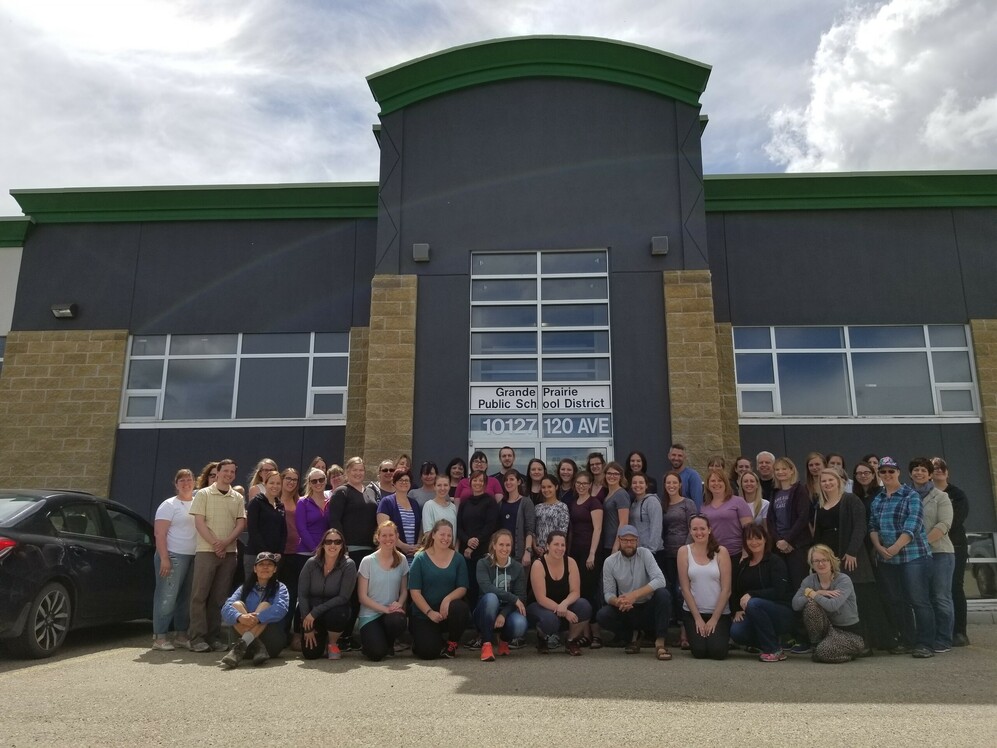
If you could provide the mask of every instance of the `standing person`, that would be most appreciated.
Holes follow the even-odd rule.
[[[929,594],[935,618],[935,638],[932,649],[936,653],[945,653],[951,651],[953,641],[954,619],[954,607],[951,594],[953,573],[955,566],[955,549],[949,537],[954,515],[951,499],[932,482],[933,463],[927,457],[918,457],[909,462],[909,473],[912,480],[912,486],[921,498],[924,526],[931,551],[931,571]]]
[[[630,524],[629,516],[631,503],[631,497],[628,490],[630,478],[624,477],[619,463],[611,462],[606,468],[606,479],[607,495],[603,503],[602,541],[601,546],[600,563],[618,548],[617,533],[620,526]]]
[[[505,475],[515,467],[516,453],[514,449],[510,446],[503,446],[499,451],[498,456],[500,464],[500,470],[491,476],[503,484]]]
[[[197,478],[195,482],[195,490],[199,490],[207,487],[213,483],[217,477],[219,461],[213,461],[206,464]]]
[[[526,478],[526,485],[525,494],[529,496],[531,502],[535,505],[542,500],[542,495],[540,489],[540,483],[543,477],[548,474],[546,466],[544,462],[537,458],[532,458],[528,464],[528,472]]]
[[[216,480],[210,485],[196,492],[189,508],[198,536],[196,546],[191,592],[190,629],[188,633],[192,652],[224,651],[228,648],[221,640],[221,608],[229,594],[237,564],[236,540],[246,527],[246,512],[243,496],[231,488],[236,476],[237,466],[233,460],[223,459],[218,464]]]
[[[711,531],[709,518],[704,515],[695,515],[690,522],[690,534],[693,541],[679,550],[678,565],[681,590],[683,597],[683,618],[690,649],[695,658],[726,659],[729,649],[730,627],[731,561],[727,549],[718,543]]]
[[[676,604],[680,588],[677,559],[679,551],[689,540],[689,524],[697,509],[693,501],[681,495],[681,476],[673,470],[664,476],[665,495],[662,501],[663,509],[662,522],[664,573],[668,587],[676,598]],[[680,646],[684,649],[688,649],[688,639],[683,623],[679,619],[680,633]],[[672,609],[673,622],[678,615],[677,604]]]
[[[264,664],[269,658],[278,656],[286,644],[286,635],[281,623],[288,615],[288,593],[286,587],[277,580],[276,573],[280,555],[264,551],[257,555],[252,572],[247,577],[243,585],[235,590],[225,603],[221,612],[223,620],[233,628],[238,638],[220,662],[227,669],[236,668],[244,657],[250,656],[255,667]]]
[[[320,456],[314,456],[305,472],[306,476],[312,469],[322,470],[323,474],[327,474],[327,462]]]
[[[658,497],[647,493],[646,482],[640,474],[635,474],[632,479],[630,488],[634,498],[630,508],[629,517],[629,524],[638,530],[639,546],[650,551],[663,572],[664,565],[663,546],[663,510],[662,503]]]
[[[964,587],[965,570],[968,558],[968,544],[965,529],[965,523],[969,510],[969,498],[962,489],[949,482],[949,468],[945,460],[939,457],[932,458],[933,470],[932,478],[936,487],[948,495],[952,504],[953,518],[949,533],[949,538],[953,546],[955,558],[955,566],[953,571],[952,592],[954,615],[953,637],[952,646],[960,647],[969,645],[967,633],[967,602]]]
[[[263,458],[258,463],[249,477],[247,495],[246,493],[247,502],[250,502],[263,490],[267,477],[271,474],[279,472],[276,462],[270,458]],[[249,569],[253,569],[255,558],[252,558]]]
[[[640,451],[634,451],[629,454],[625,465],[624,476],[627,486],[635,473],[640,473],[644,475],[646,480],[648,493],[657,494],[657,482],[650,474],[646,455]]]
[[[898,465],[893,458],[884,456],[879,462],[878,474],[884,485],[873,499],[868,520],[871,542],[877,554],[887,598],[901,632],[902,642],[894,651],[898,654],[909,652],[916,658],[929,658],[934,656],[933,648],[936,634],[934,612],[930,602],[931,556],[923,521],[923,509],[920,496],[914,489],[900,483]]]
[[[325,487],[326,477],[325,473],[317,468],[312,468],[307,475],[307,482],[304,495],[298,501],[296,506],[295,519],[299,539],[297,553],[311,556],[315,551],[327,527],[327,518],[326,514],[328,501],[325,496]]]
[[[765,526],[752,523],[744,527],[744,556],[733,570],[731,606],[733,614],[730,636],[734,642],[758,649],[761,662],[779,662],[787,658],[780,644],[780,636],[793,630],[794,618],[787,570],[781,558],[771,552],[771,542]]]
[[[395,470],[395,466],[393,460],[382,460],[378,467],[377,482],[372,481],[363,489],[363,493],[367,502],[372,503],[376,506],[385,495],[391,494],[394,490],[392,479]]]
[[[775,490],[772,496],[767,520],[769,533],[775,544],[775,551],[781,555],[786,563],[792,589],[798,588],[807,572],[806,549],[810,542],[809,531],[809,516],[810,500],[805,486],[800,482],[795,464],[787,456],[774,461]]]
[[[395,547],[411,560],[417,550],[422,533],[422,510],[418,503],[410,499],[409,492],[412,482],[411,472],[404,470],[396,469],[392,479],[394,493],[384,496],[377,506],[376,519],[378,528],[386,521],[392,521],[400,533]]]
[[[471,495],[461,501],[458,508],[459,541],[467,567],[468,582],[466,596],[466,602],[469,607],[477,603],[477,588],[476,575],[477,563],[486,554],[488,541],[497,527],[499,508],[492,493],[486,493],[486,486],[489,479],[482,469],[471,473],[470,485]]]
[[[775,455],[768,451],[763,451],[756,454],[755,467],[760,479],[764,499],[771,501],[776,488],[774,469]]]
[[[326,470],[328,491],[326,492],[330,495],[337,488],[345,482],[345,471],[339,464],[333,464]]]
[[[327,511],[329,528],[337,528],[346,540],[348,554],[355,567],[374,550],[372,541],[377,529],[377,503],[372,495],[362,488],[366,470],[361,457],[351,457],[345,464],[347,482],[336,490],[330,499]],[[359,600],[354,588],[351,600],[351,608],[352,614],[340,643],[341,649],[353,648],[352,635],[356,619],[359,612]]]
[[[570,525],[570,511],[567,504],[558,498],[557,488],[558,484],[554,476],[546,476],[541,482],[541,489],[543,501],[535,507],[536,525],[535,545],[539,546],[538,551],[540,555],[546,552],[546,538],[553,532],[561,532],[566,538]]]
[[[743,498],[734,494],[725,472],[721,469],[713,469],[708,474],[706,485],[708,490],[700,511],[710,519],[711,534],[720,544],[726,548],[733,563],[741,558],[743,539],[743,527],[754,522],[752,511]]]
[[[847,471],[845,461],[843,455],[836,453],[828,453],[826,456],[827,467],[839,469],[845,477],[845,484],[844,489],[846,493],[853,493],[853,486],[852,479],[847,477]]]
[[[457,507],[450,494],[451,484],[448,475],[438,475],[434,485],[435,494],[433,500],[423,505],[422,520],[422,535],[430,532],[437,522],[442,519],[448,520],[453,528],[457,526]]]
[[[476,472],[483,473],[485,478],[484,492],[491,496],[496,501],[501,501],[503,494],[502,484],[495,478],[487,475],[488,461],[487,457],[483,451],[477,450],[471,456],[470,465],[471,473],[469,477],[461,480],[457,487],[455,498],[459,504],[474,494],[474,490],[471,485],[471,479]]]
[[[533,564],[530,574],[530,583],[535,599],[527,608],[528,621],[536,627],[538,653],[547,654],[560,646],[559,635],[564,628],[568,628],[566,651],[574,657],[582,654],[578,640],[592,614],[591,604],[581,595],[579,568],[577,564],[567,553],[566,533],[555,530],[543,539],[547,552]]]
[[[575,560],[579,569],[581,580],[581,593],[590,603],[595,610],[599,604],[599,585],[601,576],[602,560],[598,551],[601,544],[604,511],[601,502],[589,493],[593,485],[593,477],[585,470],[576,475],[575,486],[576,498],[569,504],[569,556]],[[600,637],[598,626],[593,619],[583,630],[582,637],[579,641],[580,646],[585,647],[590,645],[594,637]],[[613,463],[615,472],[614,481],[618,482],[622,477],[622,470],[618,464]]]
[[[301,570],[308,556],[297,554],[300,538],[297,531],[296,516],[298,496],[299,478],[297,470],[293,468],[286,468],[280,473],[282,481],[280,499],[284,512],[285,524],[287,528],[285,544],[278,570],[278,580],[286,586],[289,596],[289,608],[292,612],[285,621],[285,630],[290,636],[290,647],[292,651],[301,651],[300,618],[297,605],[297,588]]]
[[[491,537],[487,554],[479,560],[476,571],[480,598],[471,617],[482,641],[480,660],[484,662],[495,661],[496,653],[500,656],[509,656],[511,642],[524,637],[527,629],[526,608],[526,573],[522,564],[512,557],[513,545],[513,535],[508,529],[499,529]],[[509,482],[510,472],[504,477]],[[532,502],[520,500],[524,505]]]
[[[739,483],[737,485],[740,494],[752,511],[754,523],[763,525],[767,524],[767,518],[771,502],[763,498],[761,483],[759,476],[749,469],[738,476]]]
[[[672,601],[663,575],[658,564],[649,550],[638,546],[638,530],[632,525],[624,525],[618,530],[619,550],[606,559],[602,574],[602,585],[605,604],[600,609],[597,616],[600,626],[613,632],[614,639],[625,643],[625,654],[636,654],[640,652],[639,631],[644,630],[654,631],[656,656],[660,662],[672,659],[666,643]]]
[[[409,564],[405,556],[396,547],[398,537],[397,528],[393,522],[385,521],[380,524],[374,539],[378,550],[361,560],[357,578],[358,596],[361,605],[358,619],[362,652],[370,660],[379,661],[396,651],[396,640],[406,630],[407,620],[405,611],[408,595],[407,585],[409,570]]]
[[[509,531],[513,539],[513,558],[528,570],[532,562],[536,532],[535,508],[532,501],[525,498],[520,491],[522,484],[522,478],[514,468],[504,475],[505,496],[499,506],[498,527]]]
[[[193,496],[195,479],[191,470],[185,468],[178,471],[174,478],[175,495],[162,502],[156,512],[154,526],[156,550],[154,557],[156,580],[153,609],[153,650],[172,651],[178,647],[189,647],[187,631],[189,627],[190,593],[197,538],[194,520],[189,514]],[[168,634],[174,631],[172,642]]]
[[[402,470],[406,472],[411,472],[411,458],[408,454],[402,453],[395,462],[394,465],[395,470]]]
[[[303,628],[302,652],[304,659],[319,659],[324,653],[329,660],[340,660],[342,650],[340,643],[343,634],[348,632],[352,619],[351,600],[355,591],[357,570],[354,561],[346,555],[344,534],[337,528],[329,528],[323,535],[313,556],[306,561],[299,580],[299,605]]]
[[[606,495],[606,490],[604,477],[605,459],[604,455],[600,452],[593,452],[588,455],[586,469],[592,477],[592,487],[590,493],[594,497],[601,503]]]
[[[819,477],[820,471],[827,467],[825,457],[819,452],[814,451],[809,453],[805,463],[807,472],[806,477],[806,488],[812,505],[818,501],[820,493]]]
[[[578,467],[574,460],[569,458],[565,458],[559,461],[557,477],[559,479],[557,491],[557,495],[560,500],[568,503],[575,498],[574,489],[574,482],[578,472]],[[534,503],[541,503],[543,499],[541,494],[541,499]]]
[[[454,498],[458,484],[467,476],[467,465],[463,458],[459,457],[455,457],[447,464],[446,473],[450,481],[450,496]]]
[[[673,443],[670,448],[668,458],[672,470],[680,475],[682,482],[682,495],[693,500],[699,512],[703,502],[703,481],[698,472],[686,465],[686,451],[684,445],[680,443]]]
[[[418,488],[413,488],[409,493],[409,498],[421,507],[433,500],[435,493],[435,485],[438,472],[438,468],[435,462],[427,461],[420,466],[420,474],[421,486]]]
[[[248,540],[244,560],[246,578],[254,572],[257,554],[265,551],[279,555],[284,553],[287,534],[287,525],[280,497],[282,486],[282,478],[278,472],[270,471],[262,484],[263,488],[248,502],[247,513]]]
[[[465,598],[468,586],[467,565],[456,552],[453,545],[453,527],[445,520],[440,520],[425,537],[420,552],[416,554],[410,569],[409,590],[412,603],[410,626],[413,641],[412,650],[417,658],[427,660],[456,657],[459,647],[458,642],[468,623],[470,612]]]
[[[828,546],[818,543],[809,549],[808,562],[814,573],[805,578],[792,600],[793,610],[801,611],[808,638],[814,645],[812,658],[815,662],[840,663],[852,660],[866,648],[860,629],[856,598],[851,580],[846,574],[841,573],[839,560]]]
[[[741,476],[748,472],[753,472],[751,460],[747,457],[742,455],[736,458],[730,470],[730,481],[732,486],[739,486],[740,482]],[[745,494],[741,493],[742,497]]]

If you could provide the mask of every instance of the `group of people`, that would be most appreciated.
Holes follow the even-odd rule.
[[[512,447],[499,450],[501,470],[489,475],[487,455],[472,453],[469,467],[457,457],[441,472],[433,461],[421,463],[417,483],[408,456],[381,462],[372,481],[360,456],[328,468],[319,457],[302,473],[262,459],[249,477],[247,490],[235,485],[237,467],[231,459],[209,463],[197,478],[188,468],[175,474],[176,495],[163,502],[156,514],[156,572],[153,649],[226,652],[220,662],[231,669],[247,659],[259,666],[289,645],[307,659],[338,659],[351,648],[376,662],[408,648],[421,660],[456,656],[468,627],[473,632],[465,644],[490,662],[524,646],[527,630],[533,628],[541,655],[562,648],[571,656],[604,646],[603,635],[632,655],[648,645],[665,662],[676,644],[698,658],[724,659],[732,647],[741,647],[769,663],[787,659],[786,650],[824,662],[844,662],[879,650],[925,658],[968,643],[962,578],[967,554],[964,526],[969,500],[950,480],[944,459],[911,459],[905,484],[895,459],[868,455],[847,476],[842,455],[809,454],[803,476],[790,459],[761,451],[754,460],[710,458],[704,478],[687,464],[684,446],[672,444],[660,495],[642,452],[632,452],[623,465],[592,452],[582,467],[568,458],[551,468],[536,458],[520,473]],[[225,639],[222,622],[234,632]]]

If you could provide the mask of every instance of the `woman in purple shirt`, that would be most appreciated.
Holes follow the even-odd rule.
[[[299,538],[297,553],[310,556],[314,553],[322,538],[327,526],[326,510],[327,500],[324,493],[327,478],[325,472],[317,468],[311,468],[306,476],[308,481],[305,494],[298,500],[295,513],[295,523]]]
[[[706,489],[701,513],[709,518],[712,534],[720,545],[726,548],[731,559],[735,562],[740,559],[743,546],[742,527],[753,522],[753,512],[742,497],[733,495],[733,491],[725,470],[717,468],[709,471],[705,484]]]

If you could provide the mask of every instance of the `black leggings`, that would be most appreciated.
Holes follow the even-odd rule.
[[[695,620],[691,612],[683,611],[683,620],[691,652],[694,658],[701,659],[707,658],[717,660],[727,659],[729,648],[731,617],[726,614],[721,615],[714,631],[709,637],[703,637],[697,633]],[[705,621],[713,614],[702,614]]]
[[[450,601],[448,618],[438,624],[426,618],[413,616],[410,623],[410,630],[413,640],[412,649],[415,656],[420,659],[430,660],[439,658],[445,642],[457,642],[466,630],[470,616],[470,611],[466,602],[461,599]]]
[[[315,645],[310,647],[302,640],[302,654],[304,658],[310,660],[319,658],[325,653],[328,640],[328,632],[341,633],[345,630],[349,622],[351,613],[350,606],[348,604],[334,607],[328,610],[315,620],[313,629],[316,634]]]
[[[372,661],[379,661],[392,652],[396,638],[406,630],[406,618],[404,613],[397,612],[382,615],[375,619],[363,625],[360,629],[361,646],[363,654]]]

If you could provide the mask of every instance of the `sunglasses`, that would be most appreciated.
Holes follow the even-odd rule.
[[[309,483],[312,484],[323,484],[327,481],[323,478],[316,478],[314,479],[309,479]]]
[[[393,473],[395,469],[391,468],[381,468],[380,471],[382,473]]]
[[[338,538],[330,538],[323,541],[323,545],[329,546],[332,545],[339,546],[343,544],[343,540]]]

